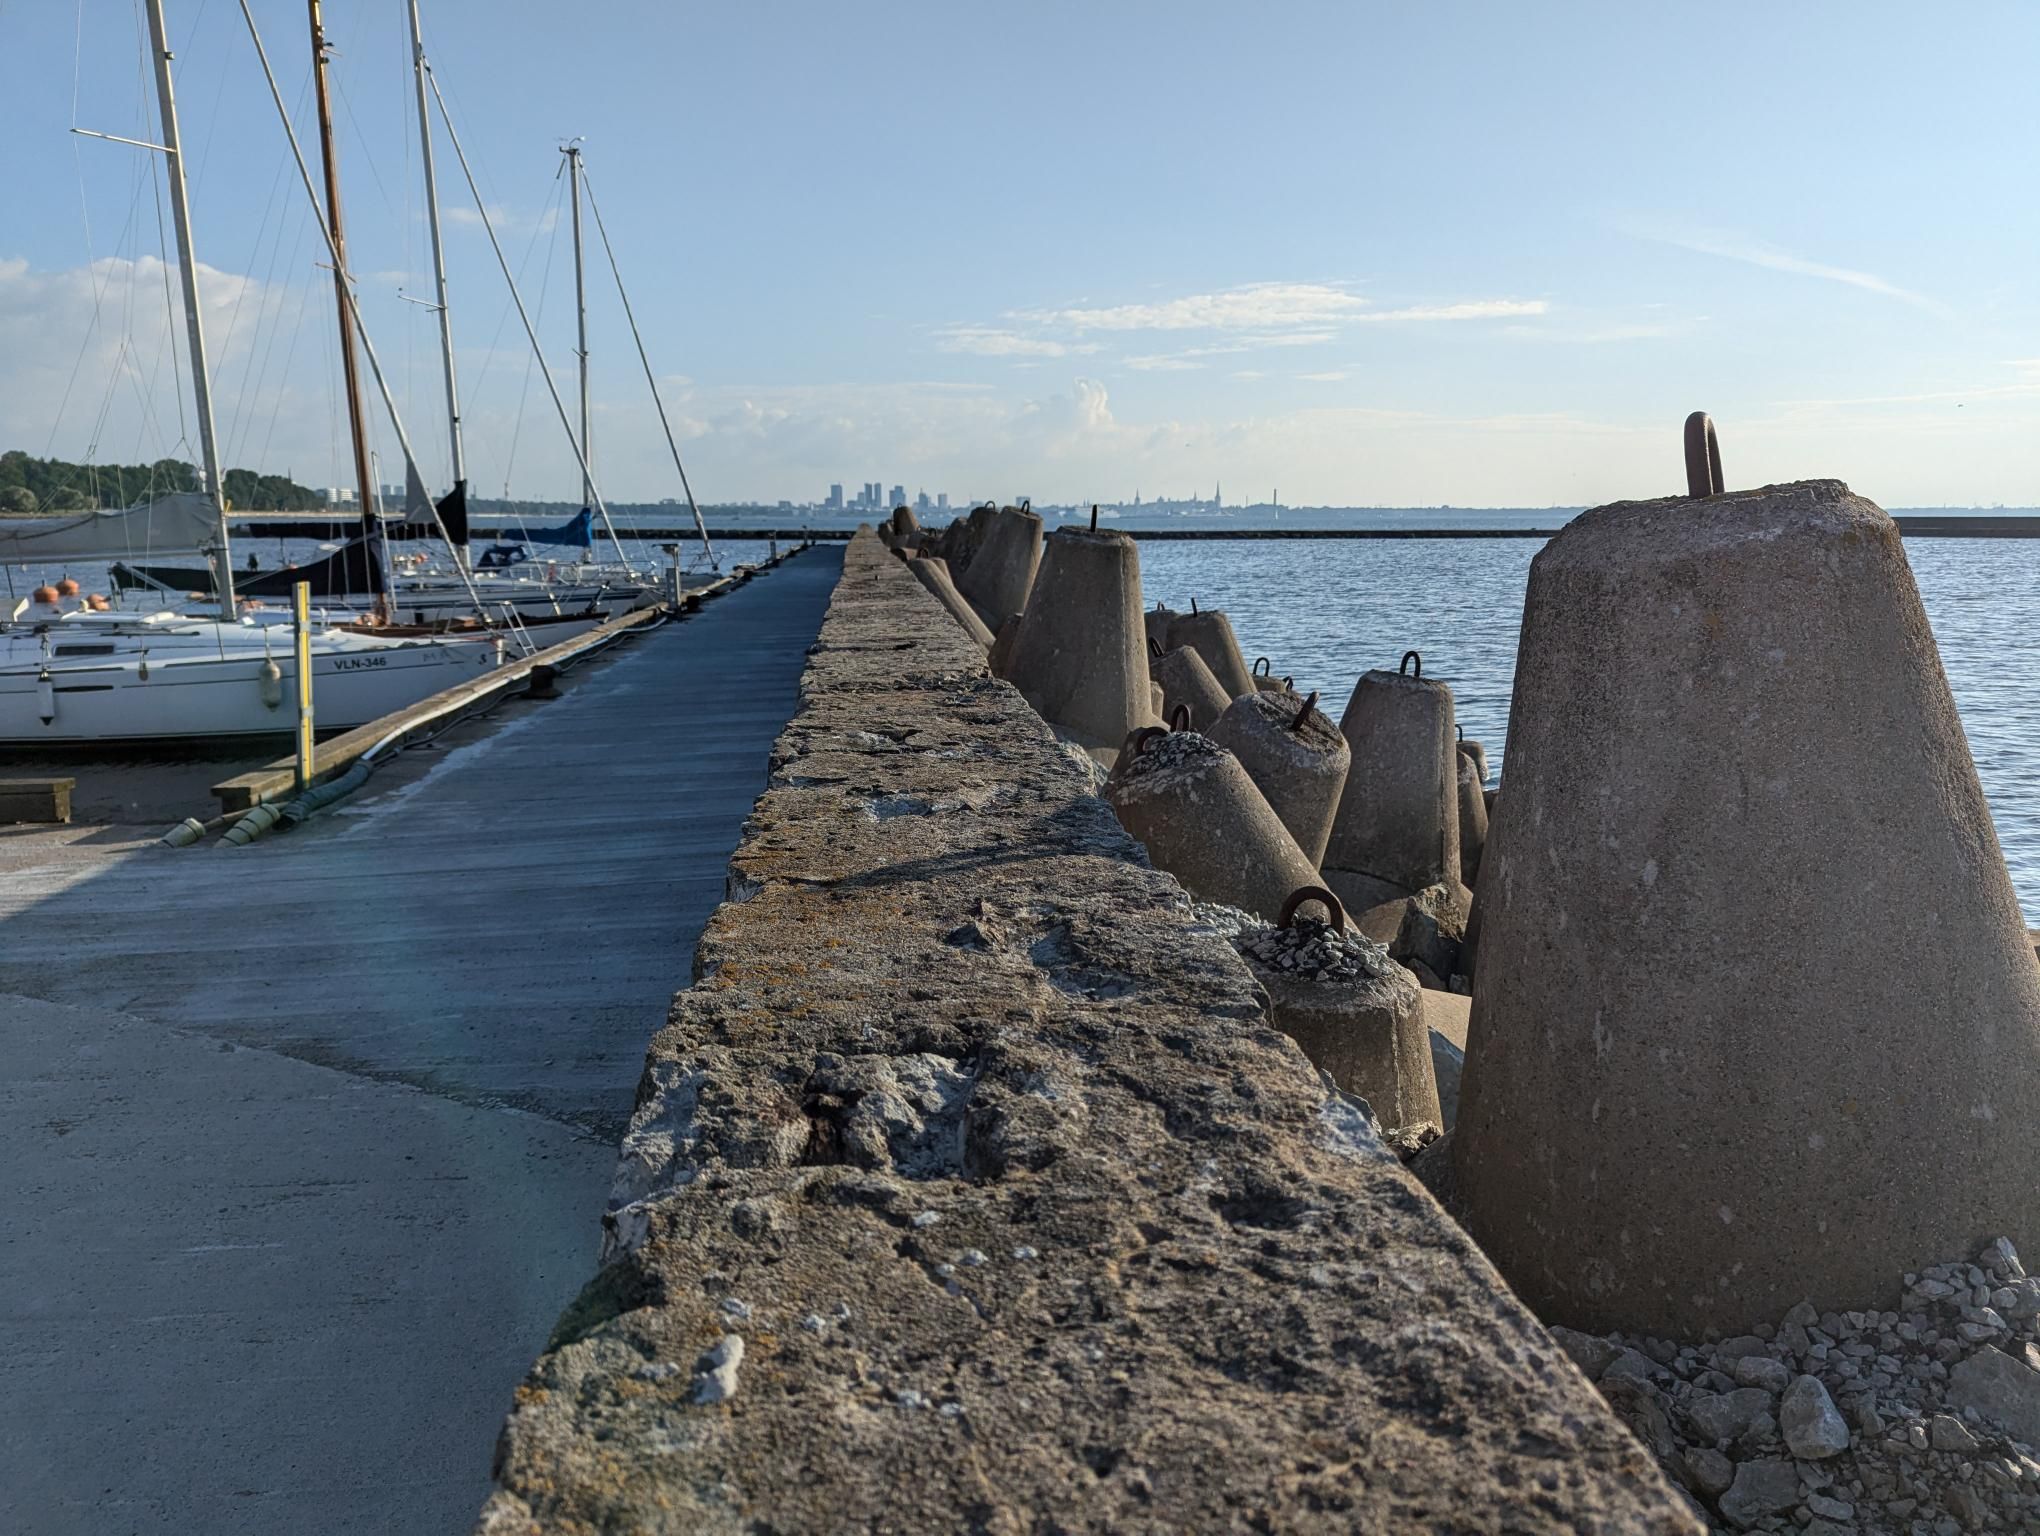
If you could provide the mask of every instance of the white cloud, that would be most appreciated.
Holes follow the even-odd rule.
[[[1537,316],[1547,313],[1549,306],[1545,301],[1485,300],[1433,306],[1415,306],[1367,313],[1355,317],[1362,322],[1462,321],[1482,319]]]
[[[498,236],[550,232],[558,223],[560,212],[556,206],[536,214],[521,212],[503,204],[488,204],[488,219]],[[476,209],[456,204],[443,207],[442,216],[448,224],[480,230],[485,228],[484,218]]]
[[[1297,379],[1307,382],[1329,383],[1346,381],[1351,375],[1345,370],[1331,370],[1325,371],[1296,374]]]
[[[1015,317],[1042,327],[1061,327],[1078,331],[1209,330],[1274,330],[1333,324],[1349,319],[1368,307],[1371,301],[1331,284],[1263,282],[1210,293],[1186,296],[1151,304],[1129,304],[1105,307],[1078,307],[1021,313]]]
[[[939,351],[993,357],[1058,357],[1096,353],[1101,348],[1096,344],[1069,343],[1036,336],[1023,335],[1014,330],[992,327],[959,325],[946,327],[937,332],[937,347]]]

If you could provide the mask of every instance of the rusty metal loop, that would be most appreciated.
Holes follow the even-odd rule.
[[[1300,731],[1315,707],[1319,697],[1318,691],[1313,690],[1304,700],[1300,708],[1288,728],[1293,731]]]
[[[1326,907],[1331,920],[1329,926],[1335,929],[1344,929],[1345,915],[1338,897],[1329,889],[1319,886],[1303,886],[1294,891],[1285,902],[1278,917],[1277,927],[1291,927],[1298,908],[1306,902],[1317,901]]]
[[[1198,613],[1197,600],[1194,595],[1191,599],[1191,613],[1194,615]]]
[[[1149,635],[1148,644],[1152,658],[1159,659],[1165,654],[1163,646],[1155,637]]]
[[[1265,656],[1255,658],[1251,671],[1251,675],[1258,678],[1268,677],[1272,676],[1272,666],[1269,658]]]
[[[1456,739],[1461,741],[1465,740],[1465,736],[1463,724],[1455,722]]]
[[[1293,677],[1289,675],[1285,675],[1282,679],[1282,685],[1285,691],[1294,692]]]
[[[1187,703],[1179,703],[1170,710],[1168,717],[1170,731],[1189,731],[1191,722],[1191,712]]]
[[[1165,737],[1170,733],[1162,727],[1143,727],[1133,734],[1130,743],[1133,752],[1136,756],[1145,753],[1154,741]]]
[[[1696,411],[1687,418],[1684,429],[1684,452],[1689,496],[1696,499],[1720,495],[1725,489],[1717,434],[1710,417],[1704,412]]]
[[[1420,654],[1415,649],[1405,652],[1399,666],[1399,675],[1409,675],[1421,681],[1422,662]]]
[[[1091,508],[1089,528],[1090,532],[1096,532],[1098,523],[1099,513],[1099,508],[1097,504],[1093,504]]]

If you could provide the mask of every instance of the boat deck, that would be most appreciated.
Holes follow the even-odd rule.
[[[764,776],[842,559],[824,546],[566,678],[558,700],[518,703],[406,756],[326,817],[242,849],[163,850],[152,839],[192,803],[205,764],[145,764],[105,776],[78,766],[80,825],[0,831],[0,1288],[8,1313],[0,1366],[9,1394],[0,1465],[11,1521],[36,1532],[465,1530],[485,1497],[492,1445],[512,1392],[564,1305],[592,1272],[598,1218],[646,1044],[687,975],[696,934],[722,895],[725,863]],[[146,789],[152,781],[187,798],[169,817]]]

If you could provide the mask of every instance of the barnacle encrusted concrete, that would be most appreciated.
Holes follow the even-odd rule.
[[[695,979],[652,1046],[605,1231],[605,1267],[559,1325],[508,1416],[482,1532],[1119,1531],[1301,1530],[1686,1533],[1699,1530],[1653,1463],[1455,1225],[1381,1148],[1362,1109],[1336,1094],[1265,1017],[1265,997],[1223,940],[1195,929],[1181,887],[1150,867],[1033,712],[876,538],[854,540],[792,720],[696,957]]]

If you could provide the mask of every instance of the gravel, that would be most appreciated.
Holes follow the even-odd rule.
[[[1962,1536],[1977,1531],[2040,1532],[2040,1278],[2028,1278],[2010,1240],[1999,1238],[1975,1258],[1905,1275],[1900,1310],[1832,1313],[1802,1302],[1778,1321],[1734,1338],[1706,1344],[1551,1330],[1717,1532],[1789,1532],[1812,1536]]]
[[[1356,932],[1336,929],[1329,924],[1299,913],[1287,929],[1266,924],[1240,934],[1234,943],[1242,956],[1258,967],[1297,979],[1333,983],[1382,978],[1396,967],[1387,949]]]

